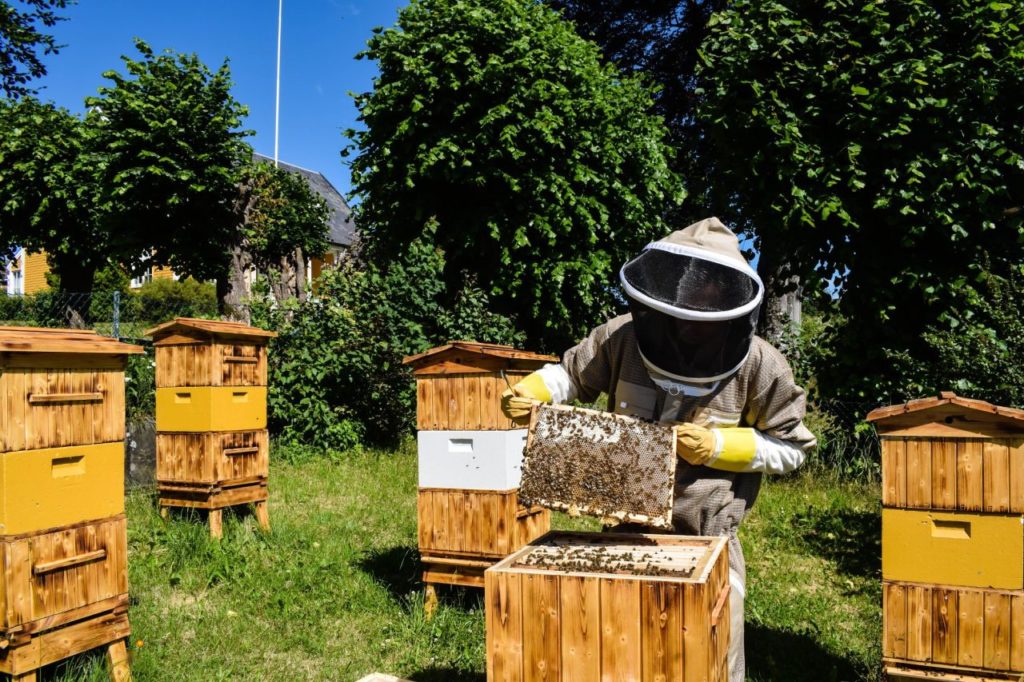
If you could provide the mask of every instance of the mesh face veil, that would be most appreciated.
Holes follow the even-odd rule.
[[[641,355],[651,371],[682,382],[709,383],[726,378],[739,369],[749,352],[763,295],[763,286],[757,274],[746,263],[736,245],[734,255],[694,245],[663,240],[648,245],[641,255],[625,264],[620,272],[620,279],[627,296]],[[736,244],[735,237],[724,226],[720,227]],[[685,235],[688,229],[672,235]]]

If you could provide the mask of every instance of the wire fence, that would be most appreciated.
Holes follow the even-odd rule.
[[[218,312],[215,296],[195,297],[114,291],[92,292],[63,292],[47,290],[32,294],[0,296],[0,326],[31,326],[91,329],[103,335],[119,338],[143,340],[145,329],[178,317],[217,318]]]

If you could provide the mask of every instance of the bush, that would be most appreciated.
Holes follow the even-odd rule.
[[[208,282],[200,282],[192,278],[182,280],[158,279],[146,283],[132,295],[137,301],[137,309],[132,311],[139,321],[158,323],[177,317],[217,318],[218,312],[215,284]]]
[[[444,286],[439,277],[444,260],[442,253],[423,241],[414,242],[400,260],[386,266],[364,265],[353,258],[325,271],[317,283],[317,296],[303,303],[294,302],[274,308],[253,305],[253,323],[279,331],[270,348],[269,424],[284,443],[301,443],[339,451],[365,443],[393,445],[415,427],[415,386],[410,372],[402,363],[402,358],[456,337],[498,343],[514,343],[521,340],[508,321],[489,312],[487,296],[470,284],[458,294],[454,308],[446,310],[439,302]]]

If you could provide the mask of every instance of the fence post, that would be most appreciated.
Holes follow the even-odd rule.
[[[119,329],[120,313],[120,302],[121,292],[116,289],[113,293],[112,320],[112,337],[119,339],[120,337]]]

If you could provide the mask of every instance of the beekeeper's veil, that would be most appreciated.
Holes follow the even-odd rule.
[[[628,298],[640,351],[649,371],[680,382],[706,384],[727,378],[741,367],[750,349],[763,292],[763,283],[741,254],[737,237],[716,218],[708,218],[648,245],[640,255],[624,265],[620,272],[620,279]]]

